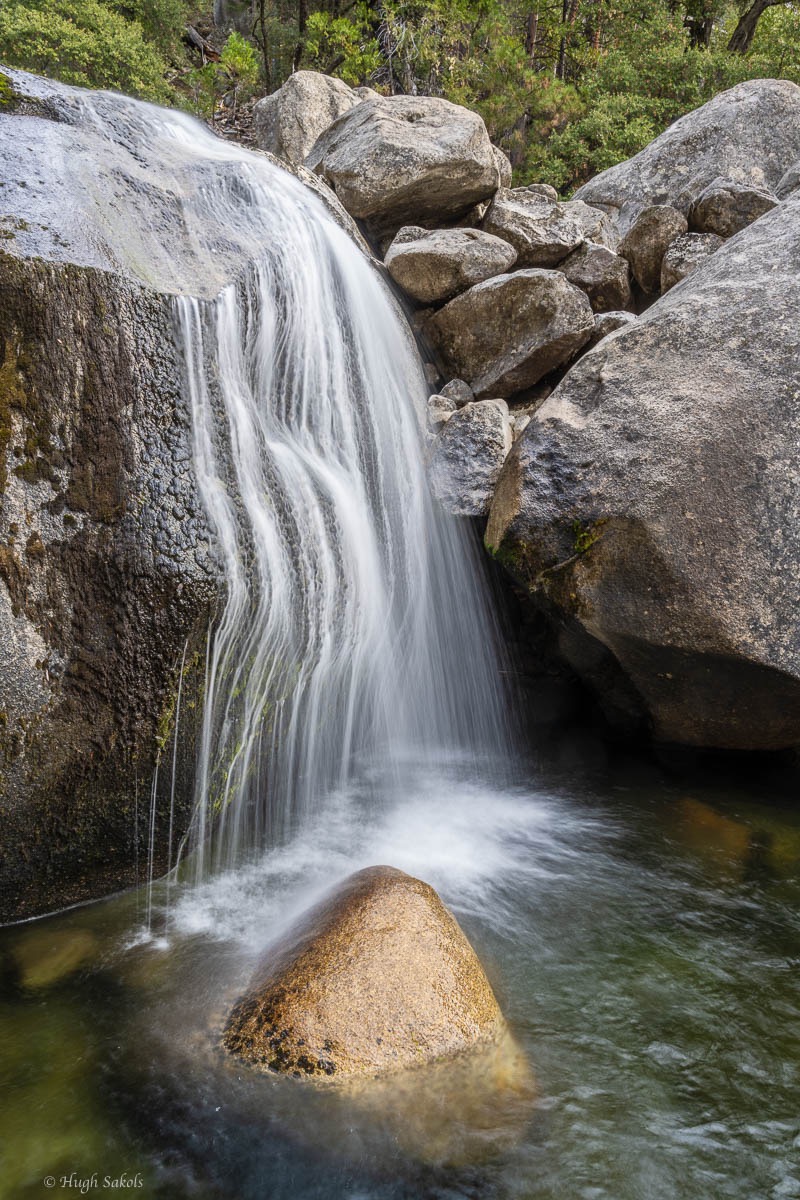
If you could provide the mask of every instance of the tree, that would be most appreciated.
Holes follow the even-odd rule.
[[[728,44],[728,51],[740,54],[746,54],[750,49],[761,17],[767,9],[787,4],[790,0],[754,0],[750,7],[743,11]]]

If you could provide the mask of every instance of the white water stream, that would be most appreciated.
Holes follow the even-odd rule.
[[[196,470],[215,540],[224,555],[227,603],[215,630],[209,663],[195,837],[198,872],[232,866],[247,851],[284,836],[321,796],[347,785],[354,767],[379,760],[400,776],[408,756],[433,762],[443,751],[499,749],[503,735],[492,621],[485,606],[472,546],[463,532],[433,509],[424,478],[420,417],[426,391],[415,347],[381,279],[346,235],[327,216],[316,199],[293,185],[276,212],[275,188],[284,182],[274,167],[242,155],[248,213],[261,212],[265,234],[245,278],[208,303],[184,296],[177,301],[194,425]]]

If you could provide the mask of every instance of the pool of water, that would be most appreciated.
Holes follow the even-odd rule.
[[[349,794],[333,796],[304,832],[262,858],[197,889],[175,880],[154,890],[152,929],[145,928],[146,896],[136,892],[0,932],[0,1200],[69,1194],[251,1200],[455,1200],[462,1197],[538,1200],[765,1200],[800,1196],[800,807],[758,788],[677,783],[640,764],[612,768],[599,760],[587,769],[527,767],[499,786],[490,763],[483,778],[458,761],[436,771],[410,764],[402,789],[368,770]],[[292,917],[334,882],[359,867],[387,862],[429,881],[452,907],[482,958],[517,1041],[536,1075],[536,1100],[517,1112],[502,1105],[478,1129],[458,1087],[447,1097],[421,1076],[401,1102],[391,1089],[350,1098],[252,1071],[225,1060],[216,1043],[225,1011],[250,974],[255,957]]]

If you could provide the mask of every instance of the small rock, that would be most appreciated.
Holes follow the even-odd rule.
[[[660,293],[662,260],[667,249],[674,239],[688,230],[688,223],[682,213],[668,205],[653,205],[642,209],[620,244],[619,252],[630,264],[634,277],[643,291],[652,294]]]
[[[590,337],[594,329],[594,317],[587,297],[558,271],[529,269],[498,276],[479,284],[452,300],[425,323],[423,331],[454,375],[467,378],[477,397],[509,396],[534,384],[551,370],[567,361]]]
[[[603,246],[590,242],[585,242],[563,261],[560,267],[569,281],[586,293],[595,312],[613,311],[627,308],[631,304],[630,269],[627,260]]]
[[[694,271],[700,264],[723,245],[723,238],[713,233],[686,233],[676,238],[669,246],[662,261],[661,278],[661,290],[663,294]]]
[[[612,311],[596,315],[595,328],[588,344],[589,347],[594,346],[609,334],[619,329],[635,323],[637,319],[633,313],[626,311]]]
[[[499,188],[510,188],[512,180],[513,170],[512,165],[508,157],[503,150],[493,144],[492,148],[498,170]]]
[[[533,194],[538,195],[549,200],[554,203],[559,201],[559,195],[556,189],[550,185],[540,183],[528,184],[526,189]]]
[[[386,255],[385,264],[395,282],[415,301],[425,304],[434,304],[446,300],[477,283],[508,270],[516,260],[516,251],[506,242],[480,230],[473,229],[423,230],[417,227],[400,229]]]
[[[459,408],[475,400],[475,395],[470,385],[463,380],[459,379],[453,379],[440,389],[440,394],[444,397],[452,399]]]
[[[490,204],[483,222],[484,230],[506,240],[517,250],[519,267],[555,267],[587,238],[604,243],[606,236],[612,236],[610,223],[605,214],[580,202],[556,203],[541,193],[528,188],[500,190]]]
[[[427,404],[428,425],[435,430],[439,430],[450,418],[457,409],[455,401],[441,394],[435,394],[429,397]]]
[[[452,413],[433,446],[428,467],[428,476],[433,496],[453,515],[475,517],[487,516],[496,483],[506,457],[512,446],[512,426],[507,404],[504,400],[492,399],[473,402]]]
[[[302,164],[321,134],[340,116],[360,103],[362,98],[340,80],[318,72],[304,70],[293,73],[277,91],[257,102],[253,109],[253,128],[257,146],[295,165]]]
[[[711,183],[692,206],[689,215],[689,223],[692,229],[702,233],[712,233],[724,238],[732,236],[775,207],[778,202],[773,194],[763,189],[720,179]]]

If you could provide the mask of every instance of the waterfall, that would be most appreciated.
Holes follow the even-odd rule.
[[[96,210],[105,208],[109,246],[129,272],[174,294],[175,325],[193,424],[194,461],[200,492],[224,578],[224,602],[211,629],[192,845],[198,875],[230,866],[289,832],[331,792],[377,766],[401,787],[405,762],[503,751],[505,720],[492,619],[472,534],[437,511],[426,488],[424,410],[427,391],[417,351],[404,317],[378,270],[337,224],[317,195],[265,157],[223,141],[189,117],[109,95],[74,92],[73,105],[106,145],[102,169],[87,164],[84,182]],[[123,178],[129,203],[141,209],[122,222],[113,200]]]
[[[314,197],[293,186],[290,201],[275,209],[276,167],[242,158],[248,168],[248,207],[262,209],[268,244],[255,250],[246,278],[228,286],[210,302],[180,296],[176,301],[194,429],[196,469],[208,517],[224,560],[228,596],[211,644],[198,787],[197,868],[231,866],[245,849],[282,835],[330,789],[345,786],[355,763],[377,759],[400,768],[406,755],[434,757],[457,748],[497,748],[502,726],[492,621],[484,602],[470,538],[434,510],[425,485],[420,419],[426,388],[410,333],[376,272]]]

